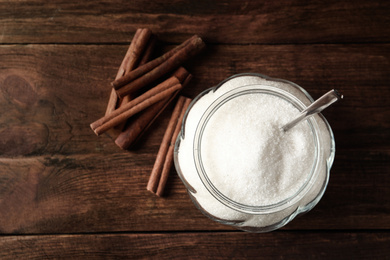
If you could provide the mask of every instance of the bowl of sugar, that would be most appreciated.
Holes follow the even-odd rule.
[[[335,154],[335,142],[331,128],[322,114],[315,114],[286,132],[281,128],[313,102],[312,97],[302,88],[296,84],[285,80],[271,78],[260,74],[246,73],[235,75],[225,80],[215,87],[205,90],[194,99],[187,111],[182,124],[182,128],[176,142],[174,155],[175,167],[195,206],[204,214],[213,220],[249,232],[269,232],[283,227],[297,216],[311,210],[320,200],[326,189]]]

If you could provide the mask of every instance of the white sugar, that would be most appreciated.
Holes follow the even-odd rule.
[[[215,112],[206,126],[202,140],[202,159],[205,170],[210,180],[219,191],[234,201],[247,205],[260,206],[275,204],[295,194],[306,181],[312,167],[314,159],[314,146],[310,128],[308,124],[301,124],[287,132],[280,130],[281,126],[296,116],[299,112],[294,106],[278,97],[267,94],[248,94],[240,96],[229,101]]]
[[[301,123],[285,133],[279,128],[296,116],[300,112],[288,102],[276,96],[256,92],[235,97],[222,105],[212,116],[205,127],[201,141],[201,160],[208,178],[219,192],[235,202],[251,206],[263,206],[275,204],[292,196],[307,182],[314,162],[315,148],[312,131],[308,123]],[[213,196],[208,191],[200,178],[194,162],[194,138],[196,129],[202,116],[207,108],[219,97],[229,91],[243,85],[256,84],[264,84],[278,87],[299,97],[306,104],[310,103],[306,96],[293,88],[286,83],[269,81],[255,76],[243,76],[229,80],[215,91],[209,92],[196,102],[189,112],[184,129],[185,136],[181,141],[178,156],[181,174],[191,187],[196,190],[195,198],[204,210],[215,217],[227,220],[246,220],[246,224],[259,227],[266,226],[281,220],[290,214],[295,208],[288,208],[283,212],[248,219],[247,215],[224,205]],[[302,203],[308,203],[316,196],[321,189],[321,183],[312,189]],[[325,173],[321,173],[320,182],[324,181]]]

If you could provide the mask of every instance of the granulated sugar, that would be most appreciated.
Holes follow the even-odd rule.
[[[202,147],[201,156],[205,170],[210,180],[219,191],[232,200],[246,205],[261,206],[275,204],[295,194],[305,182],[310,173],[314,160],[314,144],[309,124],[303,122],[286,133],[279,128],[300,113],[295,107],[286,101],[274,95],[254,93],[239,96],[227,102],[214,113],[206,126],[201,143]]]
[[[297,193],[308,180],[315,158],[315,148],[312,130],[307,122],[303,122],[286,132],[279,129],[300,113],[293,105],[277,96],[257,92],[237,96],[225,103],[214,112],[205,127],[200,143],[200,160],[203,164],[204,171],[212,184],[222,195],[237,203],[258,207],[270,205],[283,201]],[[216,90],[209,91],[196,101],[189,111],[185,123],[179,146],[176,165],[181,177],[191,192],[194,202],[199,205],[203,213],[227,224],[241,225],[245,227],[266,227],[275,225],[295,212],[299,208],[311,209],[322,195],[327,182],[327,160],[331,152],[331,138],[325,122],[317,116],[314,116],[320,130],[319,137],[323,140],[320,152],[323,159],[318,162],[318,175],[303,198],[299,201],[292,204],[287,203],[284,209],[267,214],[257,213],[249,214],[238,209],[225,204],[207,189],[194,162],[198,152],[195,148],[194,140],[199,123],[204,113],[213,102],[226,93],[243,85],[265,85],[278,88],[290,93],[298,98],[306,105],[312,102],[298,89],[285,82],[270,81],[261,77],[245,75],[229,79]]]

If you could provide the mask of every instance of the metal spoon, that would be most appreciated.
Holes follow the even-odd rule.
[[[320,112],[338,100],[343,98],[343,94],[342,96],[337,90],[333,89],[322,96],[305,109],[301,112],[299,116],[293,120],[282,127],[283,131],[287,131],[296,125],[300,122],[306,119],[310,116],[316,114]]]

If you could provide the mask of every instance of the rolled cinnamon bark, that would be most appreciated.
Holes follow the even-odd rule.
[[[118,97],[122,97],[126,95],[134,92],[142,88],[156,80],[166,74],[176,69],[183,63],[190,58],[197,54],[203,49],[205,45],[201,38],[197,36],[191,38],[189,42],[181,49],[179,50],[172,56],[156,67],[150,71],[135,79],[126,85],[121,87],[116,90]],[[149,64],[154,61],[151,61],[133,71],[134,72],[141,69]]]
[[[164,188],[166,184],[168,178],[169,172],[172,166],[173,162],[173,150],[175,142],[180,131],[181,125],[185,112],[189,105],[191,101],[191,99],[181,96],[180,96],[176,104],[161,143],[150,177],[147,186],[147,190],[157,194],[158,196],[162,196]]]
[[[176,77],[172,76],[160,84],[119,108],[115,110],[111,113],[105,116],[94,122],[90,125],[91,129],[98,135],[99,135],[105,132],[109,129],[125,121],[130,117],[152,105],[159,101],[171,96],[175,92],[183,88],[179,81]]]
[[[135,62],[133,66],[127,68],[124,75],[125,75],[134,69],[138,66],[140,66],[148,62],[150,59],[154,50],[154,49],[156,42],[156,38],[154,35],[150,35],[149,40],[147,43],[146,49],[142,42],[136,45],[137,48],[133,49],[136,54],[137,52],[136,59],[139,60],[138,65]],[[122,98],[123,99],[118,99],[118,97],[114,89],[111,90],[115,92],[115,96],[117,99],[117,103],[118,103],[116,107],[118,108],[129,102],[130,100],[134,98],[133,95],[127,95]],[[126,121],[121,124],[116,126],[115,128],[120,131],[124,131]]]
[[[138,114],[129,120],[125,128],[118,136],[115,141],[118,146],[123,149],[127,149],[133,144],[138,141],[141,136],[145,133],[150,126],[155,120],[164,110],[172,101],[176,96],[179,92],[175,92],[170,98],[167,98],[151,106]],[[192,75],[187,72],[184,68],[179,68],[173,75],[178,78],[184,88],[192,78]]]
[[[117,72],[116,79],[123,77],[126,73],[134,69],[139,61],[141,56],[148,44],[148,42],[152,34],[151,30],[147,29],[148,28],[143,29],[139,28],[136,32],[134,36],[122,62]],[[118,97],[115,90],[111,90],[109,99],[106,110],[106,115],[110,113],[116,109],[118,100]]]
[[[186,111],[191,101],[191,99],[186,98],[185,102],[182,108],[181,113],[177,122],[174,133],[172,137],[168,151],[163,167],[161,174],[160,180],[157,188],[156,195],[160,197],[163,196],[165,187],[169,176],[170,171],[173,165],[174,159],[173,160],[174,152],[174,148],[176,140],[180,132],[181,128],[181,124],[183,120]]]
[[[153,60],[148,62],[134,70],[130,73],[121,78],[116,79],[111,83],[114,89],[118,89],[145,74],[149,72],[164,62],[175,54],[186,46],[194,39],[199,37],[195,35],[178,46],[167,52],[161,56]]]

